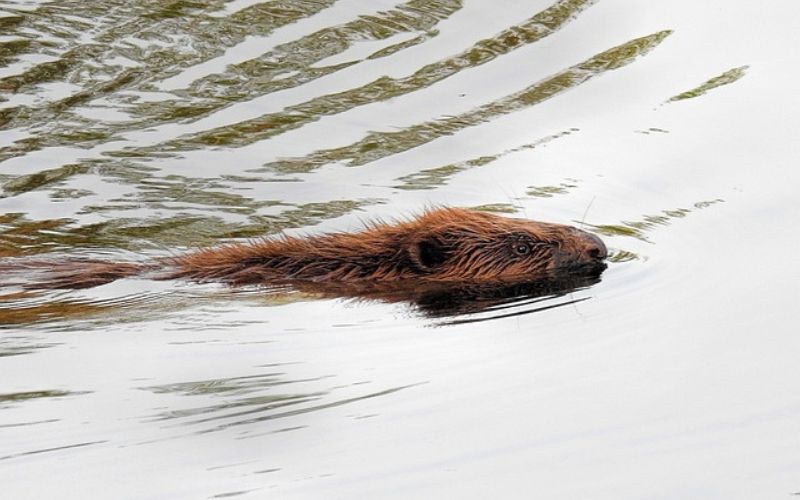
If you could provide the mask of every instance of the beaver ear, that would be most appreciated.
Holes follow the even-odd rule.
[[[433,237],[427,236],[412,242],[409,249],[409,253],[414,263],[420,268],[424,270],[431,270],[445,262],[447,258],[447,255],[444,246],[441,241]]]

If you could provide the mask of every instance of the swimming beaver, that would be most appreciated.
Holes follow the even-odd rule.
[[[247,243],[224,245],[200,250],[180,256],[160,259],[145,263],[114,263],[97,260],[78,260],[45,264],[41,262],[22,264],[30,269],[42,269],[49,266],[40,282],[25,284],[26,288],[72,289],[94,287],[126,276],[145,275],[152,279],[185,279],[197,282],[219,282],[234,286],[249,285],[278,286],[296,284],[347,287],[350,292],[400,288],[434,284],[479,283],[520,283],[575,273],[599,275],[605,268],[606,247],[597,236],[573,227],[511,218],[461,208],[440,208],[425,212],[415,219],[392,224],[374,223],[358,233],[336,233],[305,237],[284,236]]]

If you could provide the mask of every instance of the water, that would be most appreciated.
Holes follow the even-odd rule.
[[[7,287],[0,304],[0,474],[4,498],[486,498],[788,498],[800,490],[800,369],[795,321],[799,202],[794,133],[798,128],[796,3],[596,1],[416,2],[338,0],[54,2],[0,0],[0,253],[4,258],[76,256],[137,260],[264,234],[358,230],[366,219],[407,216],[433,205],[465,206],[586,227],[602,234],[613,255],[601,283],[531,303],[433,318],[406,304],[228,290],[223,287],[127,279],[95,289],[30,295]]]

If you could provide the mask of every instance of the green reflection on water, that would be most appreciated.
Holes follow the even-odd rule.
[[[51,390],[43,390],[41,391],[34,391],[14,393],[4,394],[0,394],[0,404],[5,403],[26,401],[36,399],[62,397],[76,395],[90,394],[90,391],[73,391]]]
[[[144,249],[201,246],[211,245],[225,239],[257,237],[276,233],[286,229],[313,226],[327,219],[338,217],[367,206],[384,202],[378,199],[338,200],[327,202],[294,205],[276,215],[251,214],[244,223],[225,220],[216,216],[184,214],[171,217],[133,218],[117,218],[99,223],[75,226],[73,219],[50,219],[34,221],[29,220],[22,214],[6,214],[0,217],[0,256],[18,256],[78,248],[117,248],[135,251]],[[219,193],[226,202],[233,203],[238,211],[238,203],[250,203],[223,193]],[[206,200],[215,204],[221,201],[212,193],[206,193],[210,197]],[[251,202],[256,205],[267,206],[277,202]],[[155,197],[158,204],[162,200]]]
[[[659,214],[649,215],[643,216],[640,220],[632,221],[624,221],[619,224],[598,225],[587,223],[584,224],[590,227],[597,233],[608,236],[619,236],[636,238],[642,241],[648,242],[647,233],[656,227],[669,225],[674,219],[683,218],[693,211],[691,209],[681,208],[676,209],[664,210]],[[697,202],[692,206],[696,209],[702,209],[725,200],[720,199],[705,201]]]
[[[462,0],[410,0],[389,10],[370,15],[362,15],[351,21],[335,26],[326,27],[315,32],[276,47],[255,59],[229,66],[225,73],[204,78],[193,83],[189,90],[190,95],[197,97],[210,97],[240,100],[294,87],[350,66],[353,62],[321,67],[311,67],[316,63],[345,51],[355,42],[385,39],[398,34],[423,32],[432,37],[434,26],[462,8]],[[375,53],[372,58],[381,56]]]
[[[681,93],[670,98],[667,102],[671,102],[689,99],[698,97],[715,88],[736,82],[744,76],[749,66],[736,67],[708,80],[699,86],[690,90]]]
[[[32,174],[19,176],[5,182],[2,186],[3,196],[16,195],[34,190],[61,182],[74,175],[88,172],[90,167],[86,165],[66,165],[59,168],[41,171]]]
[[[571,189],[577,187],[576,180],[569,180],[570,181],[558,184],[560,185],[550,186],[529,187],[526,191],[526,195],[539,198],[549,198],[559,194],[566,194]]]
[[[205,2],[181,0],[174,1],[162,2],[159,5],[157,4],[158,9],[154,12],[144,14],[144,18],[157,19],[184,18],[194,10],[206,9],[212,4],[220,5],[224,2]]]
[[[125,321],[125,317],[117,314],[120,308],[114,304],[94,303],[82,301],[60,301],[56,300],[42,301],[18,301],[12,300],[7,302],[8,297],[4,296],[0,298],[0,330],[9,329],[13,330],[18,326],[57,322],[64,319],[69,319],[73,320],[97,317],[104,314],[113,315],[115,322],[119,323]],[[37,299],[33,295],[31,299]]]
[[[510,214],[517,213],[522,207],[516,205],[505,203],[496,203],[492,204],[486,204],[475,206],[469,207],[474,210],[496,213],[503,213]]]
[[[281,377],[282,373],[253,375],[229,378],[175,383],[141,388],[159,394],[174,393],[184,395],[213,394],[234,394],[239,395],[254,392],[286,383]]]
[[[350,145],[316,152],[304,157],[286,159],[268,163],[265,167],[269,170],[283,172],[308,172],[331,162],[344,162],[352,166],[358,166],[420,146],[441,137],[454,134],[462,129],[480,124],[512,112],[537,104],[565,91],[573,88],[606,71],[620,68],[659,45],[672,31],[662,31],[644,37],[638,38],[603,52],[581,63],[528,87],[523,90],[459,115],[422,123],[394,132],[372,132],[363,139]]]
[[[6,331],[0,339],[0,358],[30,354],[43,349],[50,348],[61,344],[50,341],[45,342],[33,337],[26,335],[16,336]],[[10,300],[14,300],[14,295],[20,298],[25,294],[17,292],[16,294],[6,294],[0,295],[0,303]]]
[[[48,26],[69,27],[60,36],[57,59],[37,64],[21,73],[0,79],[0,89],[17,92],[51,81],[66,80],[80,84],[83,88],[79,94],[37,109],[21,106],[4,110],[2,121],[18,126],[48,123],[70,108],[124,87],[148,90],[158,81],[180,73],[183,69],[222,55],[223,51],[242,42],[249,36],[266,36],[277,28],[310,16],[332,5],[335,0],[273,0],[256,4],[225,16],[210,16],[209,12],[220,9],[226,2],[172,2],[168,4],[154,4],[148,1],[127,2],[125,8],[99,12],[94,2],[65,2],[71,9],[44,6],[21,18],[19,33],[46,32]],[[398,33],[428,31],[437,23],[461,8],[461,0],[437,1],[412,0],[393,9],[370,16],[363,16],[342,25],[329,27],[277,47],[253,60],[230,66],[225,73],[202,78],[192,83],[188,90],[176,93],[176,100],[135,105],[128,110],[131,116],[140,118],[124,126],[105,125],[112,131],[135,125],[139,127],[199,117],[235,102],[301,84],[347,66],[336,65],[329,68],[310,68],[313,63],[346,50],[353,42],[369,39],[383,39]],[[92,30],[99,32],[94,42],[73,46],[76,33],[90,29],[92,25],[75,26],[75,19],[86,19],[88,23],[101,23]],[[123,69],[117,61],[120,56],[137,64],[135,69]],[[303,72],[290,78],[274,78],[288,71]],[[71,113],[69,120],[90,123]],[[36,144],[28,144],[23,150],[32,151]],[[187,40],[193,50],[184,50]]]
[[[29,52],[33,41],[24,39],[20,39],[4,42],[0,42],[0,65],[5,66],[16,60],[18,55]],[[7,92],[13,90],[12,86],[3,85],[0,89]],[[0,29],[7,29],[1,23],[0,24]]]
[[[41,143],[23,143],[12,149],[4,148],[1,152],[16,154],[56,143],[71,144],[69,130],[75,131],[93,125],[92,121],[69,111],[77,106],[124,89],[152,90],[152,83],[178,73],[186,68],[221,55],[225,49],[242,42],[249,36],[265,36],[277,28],[310,16],[333,4],[335,0],[274,0],[253,5],[226,16],[208,15],[226,6],[224,1],[195,1],[153,2],[148,0],[87,2],[67,1],[42,5],[30,12],[24,11],[4,22],[9,26],[8,35],[38,41],[27,46],[29,53],[50,56],[53,60],[37,63],[19,73],[0,79],[0,90],[8,92],[28,92],[35,94],[38,86],[48,82],[63,81],[80,86],[80,90],[66,98],[37,105],[23,105],[7,108],[0,112],[0,125],[31,126],[46,136]],[[176,112],[164,111],[169,103],[161,103],[154,108],[143,104],[144,120],[121,125],[109,123],[102,125],[107,138],[133,125],[138,127],[155,125],[157,115],[165,114],[168,120],[191,117],[210,111],[224,106],[229,101],[220,101],[214,105],[192,102],[188,113],[186,103],[178,102]],[[25,56],[17,44],[11,58]],[[79,43],[88,31],[93,34],[91,42]],[[126,98],[115,95],[118,104],[125,104]],[[58,142],[58,130],[66,135]],[[132,117],[142,110],[130,109]],[[187,41],[192,50],[186,50]],[[47,43],[37,42],[47,38]]]
[[[551,135],[530,143],[514,148],[509,149],[493,155],[486,155],[456,163],[429,169],[423,169],[396,179],[402,183],[393,187],[406,190],[416,190],[433,189],[446,184],[455,174],[473,168],[487,165],[505,156],[518,152],[532,149],[558,138],[566,136],[579,130],[574,128],[566,131]]]
[[[702,210],[725,200],[719,199],[695,202],[692,209],[683,208],[664,210],[659,214],[647,215],[636,221],[624,221],[619,224],[598,224],[582,223],[593,231],[601,235],[633,238],[648,243],[652,243],[648,238],[649,232],[656,228],[669,225],[676,219],[684,218],[695,210]],[[608,262],[623,263],[644,258],[633,252],[619,249],[609,253]]]
[[[612,251],[607,260],[614,263],[621,263],[628,262],[641,259],[638,255],[632,252],[624,250]]]

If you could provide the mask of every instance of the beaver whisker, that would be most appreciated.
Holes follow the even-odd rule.
[[[592,205],[596,198],[596,196],[593,196],[584,212],[582,219],[581,219],[579,224],[581,229],[585,229],[585,225],[584,222]]]

